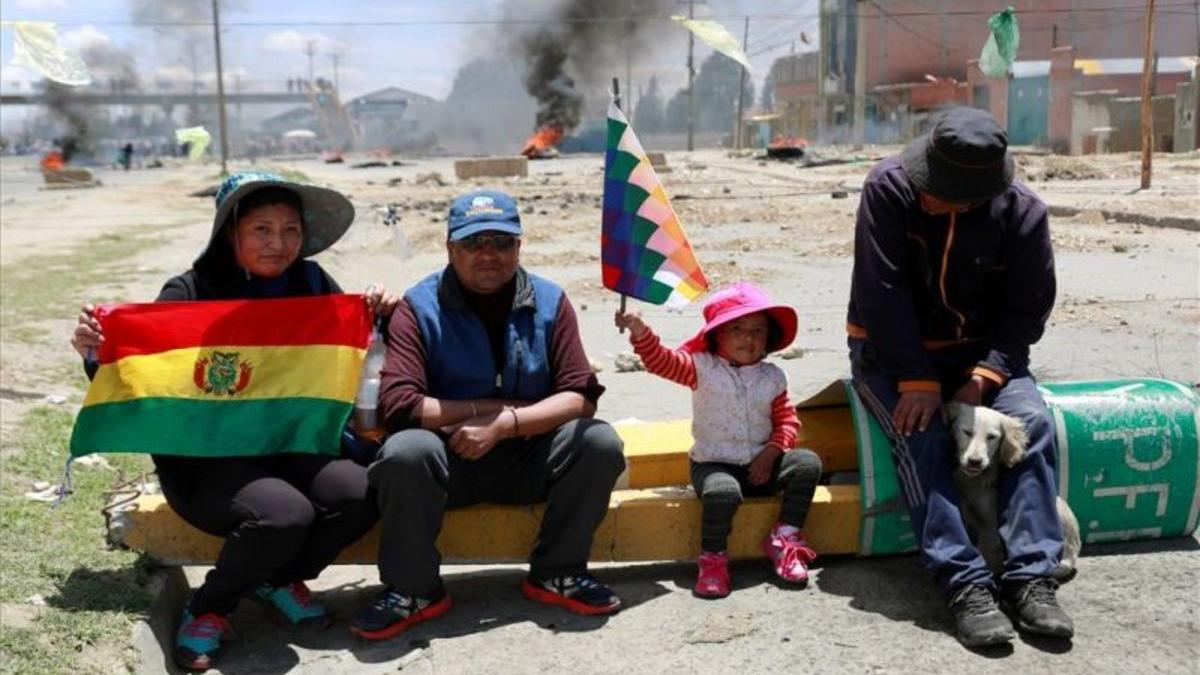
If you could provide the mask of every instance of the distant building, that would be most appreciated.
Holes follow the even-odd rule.
[[[396,87],[388,87],[349,101],[345,106],[356,128],[360,146],[364,148],[416,149],[432,146],[435,141],[434,128],[443,106],[442,102],[427,96]]]
[[[774,121],[773,130],[777,133],[783,133],[815,139],[819,136],[825,111],[825,105],[819,90],[819,53],[815,51],[798,54],[794,54],[777,59],[772,65],[769,77],[774,84],[775,113],[779,115]]]
[[[308,129],[320,133],[319,123],[312,108],[308,106],[291,109],[266,119],[261,124],[262,130],[271,134],[279,135],[295,129]]]
[[[987,109],[1008,128],[1011,143],[1048,145],[1057,149],[1083,151],[1084,143],[1072,121],[1075,108],[1086,109],[1094,119],[1098,100],[1093,94],[1088,105],[1072,103],[1076,92],[1111,91],[1116,99],[1138,95],[1144,43],[1145,3],[1141,0],[1015,0],[998,4],[992,0],[893,0],[869,3],[860,0],[822,0],[820,7],[820,45],[817,52],[784,57],[774,63],[776,127],[825,142],[845,142],[852,139],[857,91],[863,91],[863,138],[868,142],[904,141],[925,130],[932,113],[948,105],[965,104]],[[1187,115],[1194,103],[1195,53],[1200,40],[1198,23],[1161,8],[1155,19],[1156,94],[1174,98],[1177,86],[1188,99],[1180,114],[1181,132],[1193,139],[1197,134]],[[985,78],[975,63],[989,34],[987,18],[1010,3],[1014,7],[1020,31],[1018,59],[1009,78]],[[1156,146],[1173,147],[1176,129],[1170,114],[1156,130]],[[1113,118],[1127,125],[1129,116],[1114,109]],[[1170,111],[1171,100],[1155,106]],[[1088,147],[1105,147],[1094,138]],[[1195,147],[1195,139],[1182,145]]]

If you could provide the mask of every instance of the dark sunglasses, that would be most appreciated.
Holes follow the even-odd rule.
[[[488,247],[500,252],[507,252],[513,250],[517,242],[517,237],[507,234],[485,233],[470,236],[456,242],[460,246],[464,249],[471,252],[476,252]]]

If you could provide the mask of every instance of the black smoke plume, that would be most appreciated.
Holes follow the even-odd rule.
[[[566,74],[565,69],[568,55],[565,42],[556,33],[548,29],[542,29],[524,38],[523,43],[526,55],[526,70],[524,81],[527,91],[538,101],[539,108],[536,117],[536,128],[552,126],[568,132],[579,124],[583,98],[575,89],[574,80]]]
[[[525,87],[538,103],[536,126],[557,126],[567,133],[580,123],[585,97],[576,87],[577,83],[589,92],[608,91],[611,76],[624,74],[626,59],[645,55],[656,47],[655,38],[659,41],[673,29],[666,20],[674,8],[673,0],[611,0],[603,2],[592,0],[564,0],[554,3],[509,0],[505,14],[517,26],[531,19],[537,22],[536,28],[518,32],[517,38],[525,57]]]

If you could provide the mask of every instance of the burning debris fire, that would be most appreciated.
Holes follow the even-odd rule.
[[[558,153],[554,146],[565,136],[562,127],[554,125],[547,125],[539,128],[527,139],[520,153],[530,159],[547,159],[557,157]]]
[[[56,171],[62,169],[65,164],[63,155],[61,151],[55,149],[46,153],[40,161],[40,165],[42,169]]]
[[[800,137],[785,133],[781,134],[777,134],[767,148],[767,157],[775,159],[783,159],[787,160],[804,158],[808,144],[807,138]]]

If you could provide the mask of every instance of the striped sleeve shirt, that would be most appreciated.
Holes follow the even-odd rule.
[[[664,346],[659,337],[648,327],[640,338],[631,335],[630,340],[636,354],[640,357],[648,372],[694,390],[698,387],[697,372],[692,354],[685,349],[672,350]],[[786,390],[773,400],[771,414],[772,432],[767,444],[774,444],[786,451],[795,447],[799,434],[800,422],[795,409]]]

